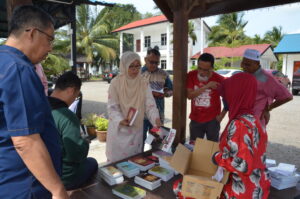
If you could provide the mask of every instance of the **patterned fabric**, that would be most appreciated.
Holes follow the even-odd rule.
[[[146,66],[145,65],[142,69],[142,75],[149,83],[151,89],[154,90],[161,90],[166,88],[167,90],[165,93],[165,97],[171,97],[173,94],[173,85],[168,73],[163,70],[158,68],[156,71],[152,72],[150,72],[148,71]],[[160,118],[162,123],[164,123],[164,98],[154,98],[158,109],[159,111]]]
[[[107,107],[109,118],[109,123],[107,137],[106,151],[107,161],[110,162],[115,162],[119,160],[124,159],[131,156],[142,152],[143,142],[143,126],[133,126],[135,125],[129,127],[118,124],[127,116],[127,113],[121,110],[117,96],[118,94],[114,87],[109,87],[109,93]],[[155,124],[155,120],[160,117],[159,116],[152,93],[149,87],[145,92],[146,97],[145,98],[144,106],[145,113],[149,119],[152,124]]]
[[[215,156],[215,160],[219,166],[223,167],[230,172],[229,179],[222,192],[221,199],[267,199],[269,194],[270,180],[269,175],[266,169],[265,162],[266,157],[267,135],[266,131],[264,131],[259,122],[253,115],[248,114],[240,116],[236,119],[231,121],[226,128],[221,137],[220,144],[220,151]]]

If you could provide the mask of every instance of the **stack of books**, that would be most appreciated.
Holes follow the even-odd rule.
[[[155,189],[161,185],[161,179],[153,175],[147,173],[143,173],[137,176],[135,176],[134,181],[135,183],[140,185],[150,190],[154,190]]]
[[[174,172],[173,171],[160,166],[156,166],[154,167],[148,171],[148,173],[158,177],[162,179],[163,181],[167,181],[171,179],[174,175]]]
[[[266,166],[267,168],[272,167],[276,167],[276,160],[270,159],[266,159]]]
[[[159,161],[159,164],[160,166],[165,168],[174,172],[175,175],[179,174],[179,172],[177,172],[174,168],[170,166],[170,164],[173,154],[163,151],[159,150],[161,151],[156,151],[152,153],[152,155],[158,157]]]
[[[122,183],[124,180],[124,178],[122,172],[116,168],[112,166],[106,166],[108,167],[104,167],[100,168],[100,172],[99,172],[102,179],[104,179],[108,184],[112,186],[113,185]]]
[[[135,176],[139,174],[139,172],[140,172],[138,167],[131,163],[127,161],[125,162],[118,163],[117,166],[116,164],[117,167],[126,177],[130,178]]]
[[[136,157],[129,159],[129,162],[133,164],[138,167],[141,171],[145,171],[155,166],[155,162],[144,157],[140,156]]]
[[[146,191],[140,188],[127,184],[121,184],[123,185],[119,185],[113,189],[112,188],[112,193],[124,199],[141,199],[145,197],[146,195]]]
[[[295,187],[300,179],[300,175],[295,172],[296,170],[296,169],[295,165],[281,163],[276,167],[271,167],[267,169],[269,170],[271,177],[271,186],[272,186],[277,189],[280,190],[292,187]]]

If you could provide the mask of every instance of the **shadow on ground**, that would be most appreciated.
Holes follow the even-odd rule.
[[[287,163],[296,165],[296,167],[299,171],[300,167],[300,148],[294,146],[290,146],[276,143],[269,142],[268,144],[267,151],[267,158],[270,159],[275,159],[277,163]]]

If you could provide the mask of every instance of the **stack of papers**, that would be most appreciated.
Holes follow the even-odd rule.
[[[160,166],[156,166],[154,167],[148,171],[149,173],[150,174],[151,174],[160,178],[164,181],[168,181],[169,180],[174,176],[174,172],[171,170],[164,168]]]
[[[154,190],[155,189],[161,185],[161,179],[153,175],[146,173],[142,173],[144,174],[141,174],[137,176],[135,176],[134,181],[135,183],[140,185],[150,190]]]
[[[139,174],[139,168],[133,164],[129,162],[125,161],[127,162],[123,162],[119,163],[116,165],[119,170],[127,177],[130,178]]]
[[[154,165],[155,167],[155,162],[148,159],[144,157],[140,156],[139,156],[137,157],[136,157],[129,159],[129,162],[133,164],[138,167],[141,171],[145,171],[153,167]]]
[[[100,168],[100,174],[101,178],[105,180],[108,184],[112,186],[113,185],[122,183],[124,180],[123,175],[121,171],[112,166],[106,166],[108,167],[104,167]]]
[[[113,189],[112,188],[112,193],[124,199],[141,199],[145,197],[146,195],[146,191],[140,188],[127,184],[121,184],[123,185],[119,185]]]
[[[271,177],[271,186],[272,186],[277,189],[280,190],[292,187],[295,187],[300,179],[300,175],[294,172],[296,171],[295,165],[281,163],[276,167],[271,167],[267,169],[269,170]]]

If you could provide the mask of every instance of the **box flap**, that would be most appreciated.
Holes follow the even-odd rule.
[[[180,144],[177,147],[177,148],[174,155],[173,156],[170,165],[177,171],[183,175],[185,174],[188,169],[190,160],[191,152],[191,151],[187,149],[184,145]]]
[[[213,164],[212,159],[212,155],[217,151],[219,151],[219,144],[216,142],[211,141],[203,139],[197,138],[195,143],[194,150],[192,154],[190,168],[192,170],[198,170],[202,172],[209,173],[212,175],[214,175],[217,169],[217,165]]]
[[[221,193],[223,188],[223,184],[212,180],[211,179],[206,177],[189,175],[185,175],[183,179],[182,190],[182,192],[183,196],[188,197],[192,197],[198,199],[215,199],[220,196]]]

